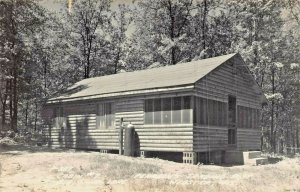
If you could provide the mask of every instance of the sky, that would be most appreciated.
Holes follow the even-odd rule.
[[[61,9],[67,8],[67,4],[68,0],[40,0],[41,5],[42,5],[46,8],[52,11],[59,11]],[[113,0],[112,7],[113,10],[118,4],[125,3],[123,4],[128,4],[132,2],[132,0]]]

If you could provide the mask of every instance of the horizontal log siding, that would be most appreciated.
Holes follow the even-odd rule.
[[[192,151],[193,139],[193,131],[192,133],[193,128],[192,124],[171,124],[169,125],[146,125],[140,128],[136,128],[137,133],[139,137],[140,143],[140,150],[149,151],[164,151],[175,152]]]
[[[125,125],[129,123],[133,124],[138,135],[140,147],[140,150],[149,151],[168,151],[173,152],[192,151],[193,147],[193,124],[180,124],[172,125],[174,124],[162,125],[144,125],[144,97],[135,97],[129,99],[123,98],[117,99],[114,101],[109,101],[115,103],[115,128],[109,129],[101,129],[96,127],[96,103],[91,103],[79,105],[69,104],[64,106],[64,120],[65,118],[67,127],[63,129],[59,127],[53,126],[51,130],[51,137],[50,141],[53,147],[79,148],[84,149],[99,149],[118,150],[118,132],[120,125],[120,120],[122,117]],[[149,97],[162,97],[165,95],[153,96],[153,95]],[[168,94],[169,98],[172,95]]]
[[[52,127],[51,132],[51,137],[50,142],[53,147],[73,148],[82,149],[103,149],[118,150],[118,134],[117,130],[113,129],[100,129],[96,127],[96,118],[97,120],[96,112],[96,108],[97,102],[93,103],[76,105],[69,104],[64,106],[64,117],[66,120],[66,128],[56,127]]]
[[[236,96],[237,101],[237,105],[245,106],[258,109],[261,109],[260,97],[255,89],[254,90],[252,77],[248,75],[243,75],[236,69],[242,66],[238,64],[230,65],[235,61],[231,61],[224,64],[220,67],[200,80],[195,85],[195,95],[204,98],[212,99],[224,102],[228,102],[228,95]],[[228,144],[228,131],[227,127],[208,127],[196,125],[193,131],[194,135],[193,140],[194,141],[193,150],[197,152],[212,150],[223,150],[229,147]],[[260,137],[259,130],[249,129],[244,129],[237,127],[237,149],[241,150],[260,149]]]
[[[124,124],[128,124],[130,121],[132,125],[133,124],[138,135],[140,147],[140,150],[149,151],[192,151],[192,137],[193,139],[192,130],[192,124],[188,124],[172,125],[173,124],[165,125],[144,125],[144,98],[135,97],[137,98],[127,100],[123,99],[118,101],[116,105],[116,126],[118,127],[120,124],[120,119],[123,118]],[[170,97],[169,93],[167,96]],[[152,98],[154,96],[149,96]]]
[[[193,148],[194,152],[203,152],[207,151],[224,150],[227,148],[228,139],[227,134],[227,127],[206,126],[194,126],[193,135]]]
[[[260,130],[250,129],[246,129],[238,128],[237,131],[237,149],[245,151],[246,150],[260,150],[261,137],[261,133]]]

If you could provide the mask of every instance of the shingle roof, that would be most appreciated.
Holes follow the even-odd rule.
[[[59,97],[48,100],[62,100],[76,98],[113,93],[117,93],[127,91],[143,90],[150,89],[168,87],[178,86],[183,85],[193,84],[200,79],[205,76],[220,65],[231,58],[237,54],[230,54],[212,58],[194,61],[150,69],[140,70],[141,71],[128,72],[104,76],[86,79],[78,82],[68,89],[66,93]]]

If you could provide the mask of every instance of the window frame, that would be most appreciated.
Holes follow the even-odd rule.
[[[97,105],[96,118],[96,128],[99,129],[112,129],[116,127],[115,124],[115,103],[113,102],[104,102],[102,103],[98,103]]]
[[[145,99],[144,102],[144,125],[161,125],[188,124],[192,124],[192,118],[193,120],[192,113],[192,96],[187,95],[189,96],[182,96],[169,97],[153,98]],[[149,120],[148,118],[147,120],[148,113],[152,113],[148,109],[148,104],[146,103],[150,103],[152,102],[153,104],[152,110],[153,116],[153,120],[151,124]],[[184,110],[189,110],[189,117],[188,122],[184,122],[183,116]],[[186,98],[189,97],[189,109],[185,109],[184,102],[184,97]],[[179,110],[174,110],[175,106],[175,97],[177,100],[177,104],[179,103],[178,101],[180,97],[180,108]],[[170,110],[165,110],[164,102],[166,102],[169,98]],[[155,100],[158,104],[158,99],[160,102],[160,111],[158,111],[158,107],[156,108],[155,104]],[[170,116],[168,122],[166,122],[164,116],[166,114]],[[180,116],[180,121],[175,121],[175,119],[178,120],[178,118],[175,118],[175,111],[177,111],[176,116]],[[160,120],[155,121],[155,120],[159,115],[160,119]],[[155,118],[155,113],[157,113],[156,117]],[[178,105],[177,105],[176,109],[177,109]]]

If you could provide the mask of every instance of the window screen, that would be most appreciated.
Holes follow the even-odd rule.
[[[191,98],[190,96],[187,96],[183,97],[183,106],[182,121],[184,123],[191,123]]]
[[[174,97],[164,98],[150,99],[145,100],[145,109],[144,123],[147,124],[176,124],[191,123],[192,119],[191,114],[192,116],[191,103],[191,97],[189,96],[186,96],[182,97]]]
[[[102,104],[98,104],[97,121],[97,127],[100,128],[107,129],[105,128],[110,128],[114,127],[115,117],[114,111],[114,107],[113,103],[100,103]]]
[[[153,124],[153,118],[154,120],[153,116],[154,116],[153,110],[154,112],[153,104],[153,100],[151,99],[147,100],[145,102],[145,124]]]
[[[154,124],[161,124],[161,116],[162,112],[161,109],[162,111],[161,106],[161,99],[154,99]]]
[[[173,105],[172,114],[172,122],[173,124],[177,124],[181,123],[181,97],[174,97],[173,99],[173,103],[172,107]]]
[[[163,99],[162,100],[162,107],[163,115],[162,113],[163,119],[162,118],[163,122],[161,123],[166,124],[170,124],[171,122],[171,98],[165,98]]]

